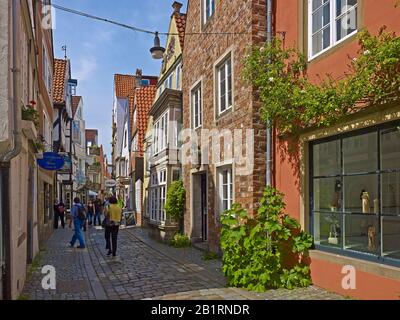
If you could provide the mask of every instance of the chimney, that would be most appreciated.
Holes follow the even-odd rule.
[[[142,76],[142,69],[136,69],[136,77],[141,78]]]
[[[135,86],[137,87],[140,87],[141,86],[142,76],[142,69],[136,69],[135,78],[135,84],[136,82]]]
[[[180,11],[183,5],[182,3],[176,1],[172,4],[172,9],[173,7],[174,11],[173,13],[180,13]]]

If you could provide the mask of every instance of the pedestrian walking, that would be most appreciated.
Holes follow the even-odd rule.
[[[60,201],[56,200],[55,202],[54,209],[54,229],[58,229],[59,225],[59,221],[61,220],[61,225],[65,230],[65,206],[61,199]]]
[[[118,200],[114,197],[109,198],[109,205],[105,209],[105,228],[106,250],[108,250],[107,256],[109,256],[112,254],[113,257],[115,257],[117,252],[117,243],[119,228],[121,223],[122,217],[122,209],[118,205]]]
[[[58,204],[59,204],[58,200],[55,200],[54,207],[53,206],[54,216],[54,229],[58,229],[59,223],[59,213]]]
[[[65,205],[61,199],[60,202],[58,204],[58,214],[61,221],[61,225],[64,230],[65,228]],[[58,226],[58,221],[57,224]]]
[[[91,225],[92,225],[94,216],[94,205],[92,201],[90,199],[87,206],[87,214],[88,224]]]
[[[79,244],[78,248],[80,249],[84,249],[85,247],[85,242],[83,237],[82,228],[84,222],[86,218],[85,210],[83,205],[80,203],[80,199],[79,198],[75,198],[73,207],[71,209],[71,214],[74,224],[74,234],[70,243],[70,247],[74,247],[76,241],[78,240]]]
[[[101,200],[97,198],[96,199],[94,203],[94,209],[95,211],[93,225],[96,226],[96,222],[98,222],[98,225],[101,226],[101,215],[102,209],[101,211],[102,204]]]

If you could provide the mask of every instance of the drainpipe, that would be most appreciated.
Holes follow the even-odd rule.
[[[12,120],[13,148],[4,154],[0,156],[0,162],[10,162],[14,158],[21,152],[22,146],[21,138],[21,134],[18,130],[18,121],[20,112],[18,112],[19,108],[17,98],[17,85],[18,83],[17,78],[17,74],[19,71],[17,68],[17,44],[18,46],[17,33],[18,28],[17,19],[17,1],[12,1],[13,5],[12,10],[13,27],[12,55],[13,65],[12,69],[13,79],[13,91],[12,106],[10,109],[13,115]]]
[[[17,66],[17,47],[18,43],[17,36],[18,32],[17,13],[17,5],[18,1],[12,1],[12,33],[13,37],[12,42],[12,60],[13,66],[11,70],[12,71],[13,93],[12,101],[10,101],[10,110],[12,113],[12,120],[11,124],[13,137],[13,148],[5,153],[0,155],[0,208],[2,215],[3,232],[4,242],[3,242],[5,253],[5,266],[3,272],[5,282],[4,285],[4,299],[11,299],[11,268],[10,241],[11,237],[10,208],[10,194],[9,190],[10,166],[10,161],[20,153],[22,148],[21,134],[18,130],[19,109],[17,97],[17,86],[18,82],[17,75],[18,71]]]
[[[272,161],[272,126],[271,121],[269,118],[267,121],[267,125],[266,132],[267,130],[266,145],[266,149],[267,147],[266,154],[267,161],[266,166],[266,185],[271,187],[272,183],[272,177],[271,173]],[[272,6],[273,0],[267,0],[267,27],[266,25],[267,33],[267,43],[271,43],[273,38],[272,31]]]

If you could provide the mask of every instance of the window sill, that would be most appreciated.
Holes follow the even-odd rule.
[[[332,54],[354,40],[358,33],[358,29],[356,31],[348,35],[339,41],[318,53],[313,56],[308,58],[308,64],[311,64],[317,62],[322,59],[326,58],[328,55]]]
[[[357,271],[362,271],[368,273],[375,274],[383,277],[390,278],[396,280],[400,280],[400,268],[388,265],[350,257],[338,254],[331,253],[319,250],[310,250],[310,255],[311,259],[321,260],[335,264],[346,265],[351,265],[355,267]]]
[[[228,116],[228,115],[233,113],[233,106],[230,107],[222,112],[218,113],[218,115],[217,115],[215,120],[216,124],[223,119]]]

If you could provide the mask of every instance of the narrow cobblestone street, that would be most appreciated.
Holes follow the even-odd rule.
[[[120,230],[118,255],[115,259],[106,256],[105,244],[102,231],[91,227],[86,234],[87,248],[83,250],[67,248],[72,233],[71,229],[57,230],[49,241],[47,247],[41,253],[33,265],[21,298],[32,300],[133,300],[147,299],[168,300],[234,300],[255,299],[259,300],[296,299],[342,299],[342,297],[315,287],[290,291],[286,290],[274,290],[261,294],[234,288],[227,288],[221,270],[220,261],[214,260],[206,261],[202,259],[203,253],[195,248],[178,249],[157,242],[149,238],[144,230],[137,228]],[[41,285],[42,277],[41,270],[44,265],[53,265],[56,270],[56,290],[44,290]]]

